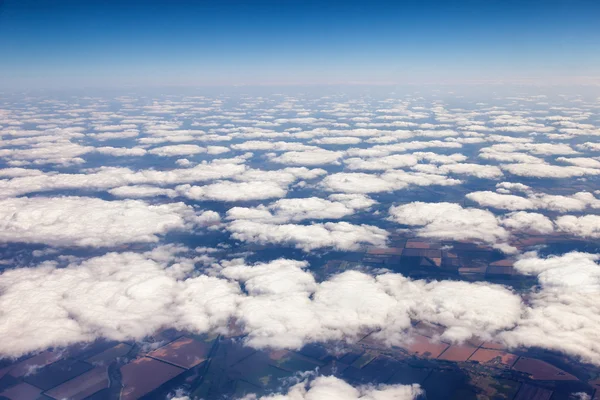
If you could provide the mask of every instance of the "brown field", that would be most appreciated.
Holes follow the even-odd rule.
[[[128,344],[124,343],[120,343],[115,346],[108,349],[94,356],[87,359],[86,361],[90,363],[102,365],[107,365],[111,363],[115,359],[119,357],[123,357],[128,354],[132,346]]]
[[[488,349],[501,350],[505,349],[504,348],[501,344],[493,342],[483,342],[485,343],[481,344],[481,347]]]
[[[522,357],[514,364],[513,368],[514,370],[526,373],[530,375],[532,379],[537,380],[577,380],[577,378],[570,374],[550,364],[540,360]]]
[[[502,351],[480,348],[469,358],[469,361],[476,361],[480,363],[500,364],[505,366],[510,367],[518,360],[518,356],[513,354]]]
[[[61,354],[49,351],[46,351],[35,356],[24,360],[18,363],[8,367],[0,371],[0,377],[4,376],[7,372],[14,377],[22,377],[30,373],[34,370],[41,368],[54,362],[61,358]]]
[[[462,274],[485,274],[487,270],[488,267],[484,265],[474,265],[472,266],[462,266],[458,268],[459,273]]]
[[[420,335],[415,335],[412,339],[412,341],[404,346],[403,347],[410,353],[420,357],[431,358],[435,358],[439,357],[441,353],[449,347],[449,345],[445,343],[439,342],[438,343],[432,342],[430,338]]]
[[[403,249],[401,248],[391,247],[389,248],[370,248],[367,252],[367,254],[372,255],[401,255],[403,251]]]
[[[460,242],[452,242],[446,243],[453,246],[453,251],[475,251],[484,252],[491,251],[491,248],[489,247],[470,242],[462,242],[458,241]]]
[[[276,351],[271,351],[269,354],[269,358],[272,360],[281,360],[288,356],[289,352],[288,350],[274,350]]]
[[[545,244],[549,241],[547,237],[529,237],[525,238],[520,238],[516,243],[512,244],[518,248],[527,247],[536,245]]]
[[[132,400],[137,399],[149,393],[186,370],[148,357],[143,357],[133,361],[125,366],[121,367],[122,381],[123,386],[120,398],[122,400]]]
[[[440,247],[440,243],[432,243],[420,240],[410,239],[408,239],[406,243],[405,248],[409,249],[436,249]]]
[[[20,383],[0,393],[3,398],[7,398],[11,400],[35,400],[39,398],[42,390],[32,385],[25,383]]]
[[[206,360],[210,349],[210,345],[187,337],[182,337],[148,354],[148,356],[166,362],[188,369],[193,367],[201,363]]]
[[[430,258],[429,260],[433,262],[435,266],[440,267],[442,263],[442,258]]]
[[[523,384],[519,390],[514,400],[549,400],[553,393],[551,390],[546,389],[537,387],[527,384]]]
[[[441,250],[429,249],[411,249],[407,248],[403,251],[402,255],[408,257],[416,257],[437,258],[441,258]]]
[[[106,367],[97,367],[44,393],[48,396],[57,399],[82,400],[103,389],[108,388],[109,384],[108,372]]]
[[[505,259],[497,261],[496,261],[489,264],[490,266],[505,267],[513,267],[514,261],[510,259]]]
[[[459,362],[467,361],[472,354],[478,349],[472,346],[466,345],[452,345],[437,358],[443,360]]]
[[[458,256],[457,254],[450,249],[451,250],[442,250],[442,257],[447,258],[457,258]]]

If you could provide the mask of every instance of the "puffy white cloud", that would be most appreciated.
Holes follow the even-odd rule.
[[[563,352],[580,357],[585,361],[600,365],[600,267],[597,262],[600,256],[595,254],[573,252],[564,255],[541,258],[534,253],[528,253],[513,265],[517,271],[525,274],[537,276],[541,289],[531,293],[525,313],[514,330],[504,332],[500,336],[508,345],[517,346],[539,347]]]
[[[248,265],[240,264],[227,266],[220,272],[223,276],[243,282],[249,295],[241,299],[235,317],[242,322],[247,333],[247,344],[259,348],[300,348],[306,343],[318,341],[347,340],[357,340],[369,330],[378,329],[375,337],[390,345],[403,344],[410,339],[411,320],[421,320],[442,325],[447,328],[442,333],[442,338],[454,342],[461,342],[475,335],[488,338],[497,332],[512,328],[519,319],[522,311],[521,298],[502,286],[483,283],[414,281],[400,275],[391,273],[375,276],[355,271],[347,271],[318,283],[306,269],[306,263],[289,260],[279,260],[264,264]]]
[[[117,139],[124,139],[136,137],[139,135],[139,131],[135,129],[130,129],[119,132],[112,132],[110,131],[101,133],[91,134],[87,136],[99,141],[103,141]]]
[[[568,233],[574,236],[596,238],[600,237],[600,216],[594,215],[587,215],[579,217],[569,215],[558,217],[554,222],[542,214],[523,212],[511,213],[505,216],[497,216],[488,211],[475,208],[464,208],[458,204],[445,202],[435,203],[414,202],[390,208],[391,219],[403,225],[416,226],[415,232],[421,236],[441,239],[478,241],[489,244],[503,251],[510,253],[516,250],[508,244],[512,238],[512,233],[527,231],[548,234],[557,231]]]
[[[551,195],[540,193],[533,193],[528,196],[535,202],[538,208],[562,212],[573,211],[582,211],[588,208],[600,208],[600,200],[595,197],[591,192],[578,192],[568,196],[558,195]]]
[[[98,125],[94,126],[94,130],[101,132],[110,132],[126,130],[132,129],[136,129],[138,125],[132,124],[121,124],[119,125]]]
[[[418,160],[425,160],[431,163],[436,164],[450,164],[463,162],[467,160],[467,157],[462,154],[456,153],[450,155],[446,155],[429,152],[416,152],[412,154],[420,159]]]
[[[250,266],[240,262],[240,260],[234,260],[226,265],[219,273],[229,279],[233,279],[244,283],[245,290],[251,295],[282,295],[287,293],[304,292],[312,292],[317,288],[317,284],[313,276],[304,269],[308,267],[307,261],[300,261],[284,259],[280,259],[265,263],[261,263]]]
[[[113,246],[125,243],[146,242],[158,242],[158,236],[172,230],[180,230],[190,226],[196,216],[195,210],[182,203],[176,203],[153,205],[140,201],[131,200],[119,201],[106,201],[96,198],[76,197],[26,198],[0,199],[0,242],[11,242],[40,243],[59,246],[90,246],[94,247]]]
[[[544,209],[561,212],[576,211],[582,211],[589,207],[594,208],[600,208],[600,201],[592,193],[586,192],[579,192],[569,196],[557,195],[551,195],[543,193],[536,193],[527,187],[518,190],[524,191],[527,197],[525,197],[509,194],[502,194],[490,191],[474,192],[467,194],[466,197],[482,206],[510,210],[527,210]]]
[[[290,388],[286,394],[276,394],[258,397],[251,395],[246,396],[241,400],[360,400],[413,400],[420,396],[423,392],[418,385],[392,385],[366,386],[354,387],[340,379],[332,376],[320,376],[311,381],[305,381],[297,384]]]
[[[206,148],[195,145],[187,144],[180,145],[165,146],[154,148],[148,151],[151,154],[168,157],[178,156],[182,156],[198,154],[207,152]],[[211,154],[217,154],[216,152]]]
[[[577,154],[578,152],[574,150],[567,144],[539,143],[504,143],[500,144],[495,144],[489,147],[482,149],[481,152],[505,152],[509,153],[516,152],[529,152],[538,155],[566,155]]]
[[[496,185],[497,191],[501,192],[502,193],[509,193],[512,191],[518,191],[525,192],[530,191],[531,187],[521,183],[507,182],[501,182],[497,184]]]
[[[271,171],[255,170],[234,162],[243,162],[244,158],[236,159],[227,159],[215,160],[210,163],[202,163],[190,168],[175,169],[166,171],[146,170],[133,171],[127,168],[118,168],[108,167],[99,169],[86,174],[49,174],[34,170],[20,169],[6,173],[17,177],[10,180],[0,180],[0,197],[10,197],[32,192],[67,189],[100,190],[108,189],[114,195],[122,197],[148,197],[152,194],[174,196],[178,191],[153,186],[171,185],[180,183],[209,181],[224,178],[233,178],[238,181],[250,183],[244,184],[237,182],[219,182],[212,185],[200,186],[184,185],[180,187],[180,194],[193,198],[219,199],[233,196],[232,191],[243,190],[237,197],[246,193],[254,195],[251,199],[260,199],[278,197],[284,197],[288,186],[299,179],[311,180],[327,173],[321,169],[309,169],[302,167],[294,167]],[[264,197],[259,193],[264,189]]]
[[[146,150],[142,148],[138,147],[129,148],[123,147],[98,147],[93,151],[103,154],[115,156],[142,156],[146,154]]]
[[[488,211],[474,208],[463,208],[459,204],[443,202],[435,203],[414,202],[390,208],[391,219],[401,224],[421,227],[416,229],[419,236],[443,239],[479,241],[493,245],[509,252],[515,250],[506,244],[511,234],[500,225],[495,215]]]
[[[351,170],[384,170],[400,168],[413,166],[417,164],[418,160],[416,156],[408,154],[401,154],[403,155],[396,154],[377,158],[373,158],[365,160],[360,158],[351,158],[344,160],[347,168]]]
[[[242,150],[246,151],[255,150],[286,151],[298,151],[315,150],[319,150],[319,147],[315,146],[311,146],[298,142],[281,142],[259,141],[248,141],[238,144],[233,144],[231,147],[236,150]]]
[[[354,209],[358,209],[369,208],[377,202],[367,196],[363,194],[333,194],[327,197],[329,200],[339,202],[346,205],[348,207]]]
[[[255,208],[234,207],[227,212],[227,218],[231,220],[247,219],[248,220],[271,223],[278,223],[295,222],[308,219],[339,219],[355,213],[357,209],[368,208],[376,202],[364,195],[356,194],[339,194],[330,196],[332,201],[316,197],[304,198],[282,199],[275,202],[266,207],[261,205]]]
[[[549,234],[554,232],[554,225],[550,219],[542,214],[520,211],[518,212],[511,213],[502,219],[501,224],[512,231],[528,232],[534,232],[544,234]]]
[[[63,268],[57,268],[50,264],[43,264],[34,268],[22,268],[3,272],[0,276],[0,305],[3,311],[0,315],[0,332],[5,339],[0,344],[0,353],[4,355],[20,355],[24,353],[53,346],[61,346],[102,337],[118,340],[140,339],[167,325],[202,332],[225,325],[235,309],[236,297],[240,291],[238,284],[203,275],[181,281],[176,279],[165,265],[139,254],[131,253],[112,253]]]
[[[112,189],[111,188],[108,192],[116,197],[125,198],[140,198],[161,196],[176,197],[177,195],[177,191],[172,189],[160,188],[160,187],[144,185],[134,185],[130,186],[123,186]]]
[[[422,141],[406,142],[393,144],[377,145],[366,149],[356,148],[347,150],[347,154],[351,156],[361,157],[384,156],[393,153],[397,153],[415,150],[420,150],[430,148],[461,148],[462,144],[454,142],[435,140],[431,140],[429,141]]]
[[[578,157],[559,157],[555,160],[567,163],[584,168],[600,168],[600,161],[596,159],[592,158]]]
[[[336,173],[325,177],[321,183],[321,186],[330,191],[353,193],[366,193],[387,192],[402,189],[408,186],[408,184],[401,182],[391,182],[378,175],[363,173]]]
[[[246,166],[236,162],[241,160],[226,159],[207,163],[202,163],[194,167],[161,171],[149,169],[134,171],[128,168],[106,167],[84,173],[73,174],[51,173],[32,174],[28,176],[21,176],[8,180],[0,180],[0,197],[12,197],[28,193],[55,190],[75,189],[90,190],[104,190],[127,185],[169,185],[183,183],[199,182],[227,178],[240,175],[247,170]]]
[[[208,146],[207,149],[207,153],[212,155],[216,155],[228,152],[231,150],[227,147],[223,146]]]
[[[382,132],[377,129],[368,129],[364,128],[348,129],[339,130],[335,129],[330,129],[321,127],[308,131],[302,131],[295,134],[294,136],[298,138],[307,139],[317,137],[371,137],[379,135]]]
[[[214,276],[187,274],[182,266],[194,261],[173,256],[179,249],[171,247],[144,254],[130,253],[112,253],[59,268],[48,262],[36,267],[9,270],[0,275],[0,332],[6,339],[0,345],[0,355],[16,355],[35,350],[103,337],[117,340],[140,339],[160,328],[169,326],[194,332],[225,331],[233,317],[247,335],[246,344],[258,348],[301,348],[304,344],[316,341],[359,340],[365,332],[379,329],[378,338],[391,345],[404,343],[410,338],[411,320],[415,319],[440,324],[446,328],[441,334],[445,340],[460,342],[475,335],[487,338],[502,330],[513,328],[523,309],[520,297],[502,286],[482,283],[413,281],[398,274],[371,275],[355,271],[348,271],[318,283],[307,269],[307,262],[282,259],[248,266],[239,260],[225,262],[213,271]]]
[[[557,227],[560,231],[568,233],[576,236],[590,238],[600,238],[600,216],[596,215],[587,215],[579,217],[569,215],[567,216],[561,216],[557,218],[555,222]]]
[[[226,227],[232,234],[233,238],[241,241],[264,244],[277,244],[292,245],[305,251],[326,247],[331,247],[341,250],[356,250],[362,245],[385,246],[388,234],[385,230],[370,225],[355,225],[345,222],[314,224],[308,225],[286,224],[278,225],[247,220],[234,220]]]
[[[465,197],[484,207],[491,207],[499,209],[514,210],[530,210],[539,208],[533,200],[520,196],[509,194],[502,194],[490,191],[482,191],[469,193]]]
[[[287,189],[278,183],[269,181],[238,182],[224,181],[202,186],[181,185],[176,187],[176,192],[180,195],[195,200],[213,200],[231,202],[256,200],[285,197],[287,193]]]
[[[412,168],[415,170],[431,174],[441,174],[443,175],[450,174],[469,175],[484,179],[496,179],[503,176],[501,169],[495,166],[467,163],[455,163],[451,164],[446,164],[438,166],[430,165],[418,165]]]
[[[320,144],[333,145],[351,145],[360,143],[361,139],[357,137],[326,137],[328,138],[314,139],[310,143]]]
[[[461,134],[458,132],[453,130],[447,129],[443,129],[445,130],[415,130],[414,132],[415,136],[433,137],[438,138],[442,138],[455,136],[459,136]]]
[[[384,277],[389,281],[383,280],[387,291],[391,292],[401,302],[412,302],[410,314],[411,318],[441,325],[447,327],[441,335],[442,339],[453,343],[465,341],[474,336],[489,338],[495,333],[511,328],[517,324],[522,311],[522,299],[503,286],[486,283],[474,283],[446,281],[435,281],[428,283],[421,281],[404,280],[404,285],[398,285],[399,281],[403,281],[399,275],[390,274]],[[396,341],[400,343],[406,339],[398,336],[392,324],[386,326],[377,336],[390,343]],[[458,293],[469,293],[469,296],[476,296],[476,301],[460,295]]]
[[[276,157],[272,157],[270,161],[282,164],[291,165],[310,166],[314,165],[335,164],[343,156],[343,152],[332,151],[321,149],[316,149],[318,150],[294,151],[286,152]]]
[[[267,170],[249,169],[240,174],[234,176],[233,179],[240,181],[245,181],[249,182],[256,181],[265,181],[276,182],[282,185],[288,185],[294,183],[297,179],[312,180],[328,173],[324,170],[319,168],[311,169],[304,167],[288,167],[278,170]]]
[[[592,142],[587,142],[577,146],[578,148],[582,150],[593,151],[600,151],[600,143]]]
[[[501,165],[502,169],[515,175],[528,177],[547,178],[561,178],[578,177],[588,175],[596,175],[600,174],[600,169],[584,168],[577,166],[561,166],[542,163],[521,163],[519,164],[509,164]]]
[[[50,164],[54,164],[66,166],[70,165],[83,163],[84,161],[80,156],[95,151],[95,148],[91,146],[84,146],[65,140],[40,143],[24,148],[0,149],[0,158],[6,159],[10,165],[16,165],[14,166],[33,164],[39,165]]]
[[[351,193],[366,193],[389,192],[406,188],[410,185],[421,186],[429,186],[433,185],[448,186],[461,184],[461,180],[452,179],[442,175],[431,174],[416,172],[408,172],[400,170],[392,170],[380,175],[363,173],[336,173],[325,177],[320,185],[328,191]]]
[[[25,177],[29,176],[33,176],[44,175],[43,171],[33,169],[23,168],[6,168],[4,169],[0,169],[0,177],[5,178]]]
[[[190,167],[194,165],[195,164],[191,161],[185,158],[183,158],[175,161],[176,165],[180,166],[181,167]]]
[[[529,164],[544,163],[544,159],[527,154],[515,152],[509,152],[491,151],[484,149],[479,155],[479,157],[484,159],[491,160],[495,160],[500,162],[517,163],[525,163]]]

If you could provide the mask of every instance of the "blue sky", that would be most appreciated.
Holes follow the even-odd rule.
[[[0,84],[3,88],[110,86],[315,84],[328,83],[449,83],[479,81],[542,81],[556,83],[600,75],[600,28],[596,27],[600,9],[600,1],[550,0],[373,1],[202,1],[20,0],[6,0],[0,4]]]

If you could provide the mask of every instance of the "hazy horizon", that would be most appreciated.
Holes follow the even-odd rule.
[[[157,0],[138,1],[6,0],[0,3],[0,54],[7,55],[0,60],[1,89],[143,86],[285,85],[366,83],[371,84],[458,84],[463,83],[598,84],[600,75],[600,30],[596,27],[600,3],[586,0],[520,1],[481,0],[443,1],[310,1],[185,1],[169,2]]]

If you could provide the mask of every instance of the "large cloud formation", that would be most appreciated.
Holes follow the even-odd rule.
[[[246,242],[264,244],[290,244],[305,251],[326,247],[333,247],[340,250],[357,250],[362,245],[385,246],[389,232],[377,227],[363,224],[358,226],[347,222],[337,222],[317,223],[308,225],[290,224],[283,224],[279,225],[248,220],[235,220],[228,224],[227,228],[232,234],[232,238]]]
[[[5,338],[0,345],[0,354],[16,356],[31,351],[104,337],[117,340],[140,339],[163,327],[173,327],[197,332],[226,331],[230,321],[236,321],[247,334],[246,343],[256,348],[301,348],[305,343],[360,339],[366,333],[377,330],[376,337],[390,345],[406,343],[413,318],[447,327],[440,335],[444,340],[460,342],[474,336],[490,338],[497,332],[514,327],[518,322],[523,308],[520,297],[500,285],[457,282],[438,282],[414,281],[398,274],[389,273],[375,276],[356,271],[347,271],[319,283],[307,269],[307,262],[283,259],[251,265],[235,260],[215,265],[212,275],[193,274],[193,259],[172,259],[164,250],[148,254],[130,253],[112,253],[59,268],[53,263],[47,262],[35,267],[7,270],[0,276],[0,334]]]
[[[582,211],[588,208],[600,208],[600,201],[591,192],[578,192],[568,196],[562,195],[551,195],[543,193],[537,193],[527,186],[521,185],[525,187],[518,188],[527,196],[521,196],[510,193],[510,190],[505,189],[508,193],[499,193],[488,191],[473,192],[466,195],[467,198],[477,203],[481,206],[507,210],[549,210],[561,212],[578,211]],[[505,186],[496,185],[503,189]]]
[[[355,194],[338,194],[329,196],[329,200],[316,197],[285,199],[281,199],[266,207],[262,205],[254,208],[240,207],[231,208],[227,213],[227,218],[233,220],[242,219],[273,223],[295,222],[305,220],[339,219],[354,214],[356,211],[367,208],[377,203],[365,195]]]
[[[494,245],[508,252],[514,251],[506,244],[511,234],[500,224],[496,216],[489,211],[473,208],[464,208],[454,203],[434,203],[414,202],[408,204],[390,207],[390,215],[393,220],[403,225],[418,226],[417,232],[420,236],[434,238],[452,240],[463,240],[478,241]]]
[[[230,161],[238,160],[228,160],[224,162],[203,163],[192,168],[176,169],[163,171],[150,169],[142,169],[135,171],[129,168],[119,167],[104,167],[94,170],[84,171],[85,173],[35,173],[15,177],[9,180],[0,180],[0,197],[4,198],[37,192],[56,190],[104,190],[129,185],[169,185],[192,182],[199,182],[232,177],[244,173],[248,168],[244,165]]]
[[[172,230],[180,230],[203,221],[208,215],[197,214],[193,208],[182,203],[174,203],[154,205],[138,200],[106,201],[97,198],[75,197],[30,197],[0,200],[0,242],[11,242],[40,243],[58,246],[85,246],[98,247],[113,246],[126,243],[145,242],[158,242],[158,236]]]
[[[177,269],[164,268],[159,262],[134,253],[112,253],[63,268],[50,264],[43,264],[34,268],[27,268],[5,271],[0,277],[0,308],[0,333],[6,340],[0,344],[0,352],[4,355],[16,355],[52,346],[62,346],[81,341],[90,341],[100,336],[119,340],[140,339],[165,326],[177,326],[198,331],[205,331],[225,324],[236,308],[236,297],[239,293],[239,286],[224,280],[203,275],[183,281],[176,280]]]
[[[70,246],[111,247],[135,242],[158,243],[178,237],[167,233],[214,223],[233,239],[220,244],[235,252],[247,251],[246,243],[276,247],[291,246],[310,252],[316,249],[354,251],[365,245],[385,246],[390,232],[380,228],[390,219],[422,237],[483,243],[513,254],[513,240],[527,234],[600,238],[600,202],[596,185],[600,169],[596,100],[583,98],[522,96],[507,98],[496,97],[457,108],[445,96],[418,93],[383,98],[292,95],[236,98],[232,96],[206,97],[83,98],[72,100],[22,98],[22,103],[3,102],[0,114],[0,241],[11,251],[24,243]],[[318,282],[303,262],[284,259],[250,266],[241,261],[218,261],[215,254],[180,257],[176,261],[157,250],[151,254],[113,253],[83,261],[54,249],[58,261],[2,272],[0,287],[0,352],[9,355],[101,337],[138,339],[166,325],[198,332],[225,331],[232,322],[240,325],[250,346],[296,348],[312,341],[354,340],[367,332],[391,346],[408,340],[415,320],[440,325],[439,338],[453,343],[477,336],[513,346],[537,346],[567,353],[600,365],[597,256],[578,253],[546,258],[531,254],[518,258],[515,270],[538,277],[539,287],[519,293],[495,284],[412,280],[397,274],[347,271]],[[289,393],[300,398],[318,396],[310,384]],[[225,215],[223,223],[215,210],[197,211],[200,201]],[[363,397],[386,398],[379,391],[358,391]],[[195,264],[212,267],[204,276]],[[340,381],[327,383],[341,392]],[[208,245],[198,234],[199,247]]]
[[[594,215],[587,215],[579,217],[571,215],[564,215],[552,220],[544,214],[521,211],[500,215],[496,215],[489,211],[476,208],[465,208],[458,204],[445,202],[435,203],[414,202],[402,205],[390,207],[390,219],[400,224],[414,227],[415,233],[423,237],[450,240],[463,240],[484,243],[492,246],[507,253],[514,253],[517,249],[509,245],[515,233],[551,234],[555,232],[562,232],[576,237],[589,238],[600,238],[600,216]],[[519,209],[522,203],[512,198],[518,198],[524,201],[530,201],[520,197],[489,192],[491,195],[506,196],[502,201],[505,207]],[[566,202],[564,209],[568,207],[586,207],[579,199],[573,199],[572,203]],[[483,201],[481,196],[473,196],[470,198]],[[488,192],[477,192],[486,197]],[[497,197],[489,197],[488,202]]]
[[[457,185],[463,182],[459,180],[450,178],[443,175],[432,174],[419,172],[406,172],[402,170],[391,170],[383,174],[351,173],[342,172],[326,176],[321,183],[322,187],[331,192],[356,193],[367,193],[390,192],[407,188],[411,185],[418,186],[430,186],[434,185],[445,186]]]
[[[539,347],[566,353],[600,365],[600,308],[600,267],[597,262],[600,256],[586,253],[573,253],[545,258],[529,253],[515,263],[517,271],[539,277],[540,288],[518,295],[500,284],[413,280],[399,274],[387,273],[374,276],[358,271],[347,271],[318,282],[308,270],[306,262],[282,259],[251,265],[235,260],[214,265],[211,276],[193,273],[194,259],[172,258],[167,251],[157,251],[148,254],[128,253],[112,253],[59,268],[49,261],[36,267],[7,270],[0,277],[0,333],[4,339],[0,345],[0,355],[13,356],[53,346],[61,346],[102,337],[119,340],[140,339],[160,328],[171,327],[199,332],[216,331],[225,332],[234,320],[246,334],[246,344],[256,348],[299,348],[308,343],[359,339],[367,333],[389,345],[403,345],[409,340],[413,320],[423,321],[441,326],[440,339],[450,342],[461,342],[475,336],[488,340],[499,340],[510,346]]]
[[[528,253],[515,263],[515,269],[524,274],[537,276],[541,290],[531,293],[525,315],[518,324],[515,329],[502,334],[502,339],[511,346],[541,347],[560,351],[577,356],[588,362],[600,363],[600,266],[598,262],[600,255],[585,253],[573,252],[560,256],[540,257],[534,253]]]

